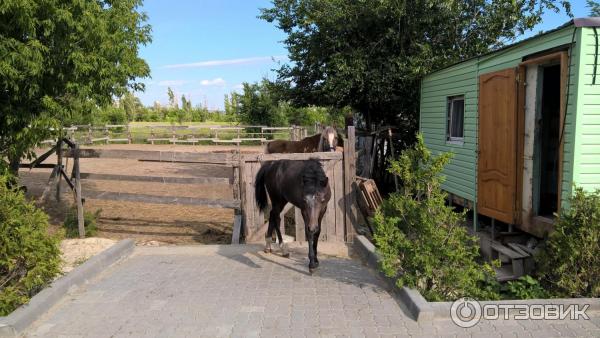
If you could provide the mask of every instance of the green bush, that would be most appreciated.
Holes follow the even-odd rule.
[[[0,177],[0,316],[7,315],[20,305],[25,303],[59,273],[60,255],[57,237],[48,235],[47,231],[48,223],[48,218],[45,213],[26,200],[21,192],[7,188],[8,176],[4,175]]]
[[[540,284],[538,280],[528,275],[519,277],[517,280],[507,282],[506,287],[504,294],[504,299],[544,299],[549,297],[548,293]]]
[[[600,189],[595,192],[585,192],[581,187],[576,187],[573,195],[569,201],[569,207],[562,210],[556,221],[554,230],[549,236],[537,260],[540,278],[545,287],[554,295],[558,297],[600,297]]]
[[[444,301],[467,297],[478,299],[499,299],[499,289],[492,266],[478,263],[480,256],[476,238],[469,235],[463,225],[465,214],[456,212],[450,207],[445,205],[446,194],[441,190],[440,185],[443,180],[441,172],[450,159],[452,154],[447,153],[434,157],[425,146],[421,135],[417,135],[417,142],[414,148],[405,150],[397,160],[392,161],[389,171],[400,179],[403,185],[402,191],[393,193],[386,199],[374,218],[375,230],[374,238],[378,249],[382,256],[382,269],[386,275],[396,278],[398,287],[407,286],[419,290],[424,297],[430,301]]]
[[[79,236],[78,219],[76,210],[71,210],[68,214],[63,224],[65,231],[65,236],[69,238],[78,238]],[[100,216],[102,210],[100,209],[93,213],[86,211],[84,213],[84,219],[85,233],[86,237],[92,237],[96,235],[98,230],[97,227],[97,220]]]

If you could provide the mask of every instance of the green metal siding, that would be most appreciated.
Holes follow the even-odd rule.
[[[420,130],[423,134],[426,145],[435,153],[452,152],[456,155],[444,171],[446,178],[443,188],[453,194],[472,201],[477,201],[477,163],[478,89],[478,80],[480,75],[518,66],[523,57],[571,43],[573,30],[571,26],[492,54],[473,59],[430,74],[423,79],[421,89]],[[578,47],[572,51],[571,63],[572,63],[570,96],[566,119],[563,171],[563,199],[570,194],[573,174],[574,142],[574,134],[578,87]],[[464,145],[450,144],[446,142],[446,98],[455,95],[465,95]],[[596,109],[594,114],[590,113],[590,121],[598,121],[600,112]],[[596,153],[600,155],[597,145],[595,150],[588,149],[586,154]],[[586,108],[591,113],[592,107],[600,107],[591,103]],[[600,162],[592,162],[591,166],[599,166]],[[588,158],[580,157],[584,161],[591,162]],[[584,174],[586,181],[592,176]]]
[[[420,114],[420,128],[427,146],[433,153],[438,154],[442,152],[453,152],[454,156],[450,163],[444,170],[446,180],[442,187],[449,192],[472,201],[475,200],[476,194],[475,180],[476,170],[477,122],[478,83],[477,72],[477,60],[471,60],[435,73],[428,76],[422,82]],[[446,143],[446,132],[447,96],[465,95],[464,126],[464,141],[462,145]]]
[[[596,79],[596,84],[593,86],[593,79],[595,52],[595,39],[592,28],[582,28],[579,33],[580,37],[581,58],[579,60],[580,68],[579,72],[577,108],[578,112],[577,116],[576,127],[578,132],[575,136],[575,143],[573,175],[573,182],[587,190],[591,191],[596,189],[600,189],[600,71],[597,70]],[[600,35],[600,28],[598,32]]]

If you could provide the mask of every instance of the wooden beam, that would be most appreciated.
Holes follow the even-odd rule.
[[[519,64],[520,66],[524,66],[534,64],[539,64],[551,61],[556,61],[560,60],[563,56],[563,54],[566,55],[566,51],[559,51],[561,52],[557,52],[550,54],[534,58],[524,61]]]
[[[232,244],[240,244],[240,237],[242,229],[242,217],[241,213],[237,212],[236,212],[234,216],[233,230],[232,233]]]
[[[242,155],[245,162],[261,162],[279,160],[307,160],[313,158],[320,160],[339,160],[343,159],[344,154],[341,152],[318,152],[316,153],[290,153],[282,154],[278,153],[274,154],[246,154]]]
[[[346,218],[345,223],[346,233],[345,240],[352,243],[355,235],[355,227],[358,221],[358,214],[356,206],[356,191],[355,184],[356,168],[355,145],[356,140],[355,137],[355,126],[348,126],[348,138],[344,140],[344,184],[345,206],[345,210]]]
[[[55,165],[53,169],[46,185],[41,195],[38,200],[39,203],[43,203],[46,199],[51,189],[51,188],[56,176],[59,175],[59,171],[60,169],[59,167]]]
[[[145,203],[165,204],[178,205],[191,205],[206,206],[218,208],[223,208],[236,209],[240,208],[240,200],[223,200],[207,199],[187,197],[167,196],[162,196],[139,194],[116,192],[90,190],[86,190],[84,195],[86,199],[112,200],[121,201],[125,201]]]
[[[80,164],[79,157],[75,155],[74,161],[73,170],[75,182],[75,201],[77,209],[78,222],[78,226],[79,234],[80,238],[85,238],[85,230],[84,217],[83,202],[80,173]],[[79,150],[79,145],[75,145],[75,151]],[[75,153],[78,154],[78,152]]]
[[[145,161],[175,162],[198,163],[204,163],[208,162],[229,164],[236,160],[236,155],[232,153],[209,153],[187,152],[165,151],[132,150],[112,149],[91,149],[79,149],[79,158],[107,158],[130,159]],[[73,157],[75,150],[66,152],[66,157]]]
[[[76,188],[69,178],[65,171],[61,168],[60,169],[60,173],[63,177],[71,189],[72,190]]]
[[[20,163],[19,166],[19,168],[28,169],[38,168],[47,169],[52,169],[56,167],[56,164],[45,163],[41,163],[34,165],[32,164],[34,163]]]
[[[230,184],[230,178],[212,177],[173,177],[151,176],[141,176],[127,175],[107,174],[81,173],[81,179],[94,180],[107,180],[122,181],[147,182],[177,184],[204,184],[208,183],[213,184]]]

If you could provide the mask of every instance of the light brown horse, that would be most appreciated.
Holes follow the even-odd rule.
[[[336,147],[338,144],[338,135],[336,129],[333,127],[329,126],[324,128],[321,134],[317,134],[303,139],[299,141],[275,140],[268,143],[266,147],[266,153],[307,153],[336,151]]]

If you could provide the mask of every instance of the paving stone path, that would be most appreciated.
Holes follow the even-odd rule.
[[[386,291],[384,284],[374,273],[355,260],[322,256],[320,270],[312,276],[307,273],[307,260],[304,253],[293,252],[291,259],[262,253],[258,246],[197,246],[193,247],[138,247],[132,256],[113,266],[83,288],[73,292],[30,328],[26,335],[32,337],[300,337],[335,336],[364,337],[411,336],[536,337],[581,336],[600,337],[600,314],[593,314],[592,320],[575,322],[509,321],[484,322],[467,331],[446,320],[420,324],[410,318],[402,305]]]

